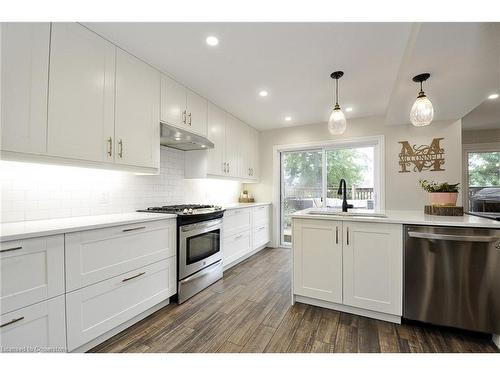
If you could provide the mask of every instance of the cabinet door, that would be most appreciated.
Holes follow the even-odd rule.
[[[2,314],[21,308],[64,293],[65,289],[64,280],[64,235],[57,235],[6,242],[0,243],[0,309]]]
[[[344,287],[344,304],[390,314],[401,315],[402,311],[402,226],[398,224],[389,224],[344,222],[344,242],[343,253],[344,275],[343,283]]]
[[[294,273],[293,286],[294,294],[342,304],[342,223],[328,220],[308,220],[293,219],[293,261]]]
[[[207,173],[215,175],[226,175],[225,161],[226,162],[225,158],[226,124],[226,115],[223,110],[211,103],[208,103],[208,139],[214,143],[214,148],[207,151],[208,153],[208,160]]]
[[[161,77],[161,121],[182,128],[187,128],[186,101],[186,88],[167,76],[162,74]]]
[[[0,316],[0,351],[8,349],[13,349],[17,348],[21,350],[31,347],[36,350],[55,352],[66,352],[66,346],[65,305],[65,297],[62,295]]]
[[[116,85],[115,140],[115,162],[121,164],[155,168],[159,168],[160,140],[160,126],[159,122],[160,110],[160,73],[145,63],[122,50],[117,48],[116,63]]]
[[[165,300],[176,293],[177,280],[176,271],[176,257],[172,257],[104,281],[88,286],[66,294],[67,343],[69,351],[73,350],[140,314],[148,309]]]
[[[1,150],[40,154],[46,154],[47,111],[50,23],[1,23],[1,127],[2,131],[1,144]]]
[[[190,131],[192,131],[203,136],[207,137],[207,109],[208,103],[206,99],[191,91],[187,90],[186,100],[187,116],[187,120]]]
[[[239,143],[239,151],[238,155],[239,171],[239,177],[246,179],[250,179],[251,177],[250,148],[251,138],[250,128],[246,124],[241,121],[238,121],[238,130],[240,142]]]
[[[227,171],[226,175],[234,177],[239,177],[239,161],[240,149],[242,141],[240,137],[238,120],[233,116],[229,114],[226,114],[226,155]]]
[[[48,154],[58,156],[93,161],[114,161],[110,150],[114,127],[115,63],[115,47],[110,43],[84,27],[75,23],[53,23],[52,28],[49,84],[48,124]]]
[[[251,162],[250,166],[251,170],[251,178],[255,180],[259,180],[259,132],[255,129],[251,128],[251,138],[250,136],[251,143],[251,147],[250,145],[251,151],[251,159],[250,157]]]

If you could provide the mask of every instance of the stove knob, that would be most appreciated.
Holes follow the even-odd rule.
[[[188,214],[188,209],[185,208],[182,212],[184,214]]]
[[[188,214],[193,214],[193,209],[191,208],[188,209]]]

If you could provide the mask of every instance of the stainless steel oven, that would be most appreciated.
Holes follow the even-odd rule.
[[[179,279],[183,279],[222,259],[221,248],[222,236],[221,238],[222,226],[222,218],[214,220],[185,225],[179,227]]]

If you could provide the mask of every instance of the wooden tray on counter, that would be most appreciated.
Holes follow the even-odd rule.
[[[464,210],[462,206],[441,206],[425,205],[424,210],[425,214],[441,216],[463,216],[464,214]]]

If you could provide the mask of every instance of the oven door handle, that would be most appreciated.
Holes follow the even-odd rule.
[[[210,273],[215,269],[221,266],[222,264],[222,260],[220,260],[205,268],[191,276],[188,277],[180,281],[180,283],[186,283]]]
[[[495,242],[499,239],[495,236],[465,235],[458,235],[440,234],[411,231],[407,233],[409,237],[433,240],[459,241],[462,242]]]

